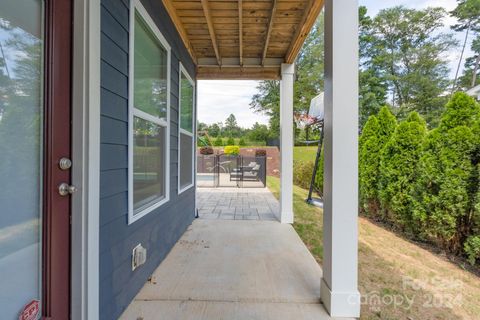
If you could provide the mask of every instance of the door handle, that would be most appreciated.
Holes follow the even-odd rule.
[[[65,196],[70,195],[76,192],[77,188],[75,186],[67,184],[68,183],[61,183],[58,188],[58,191],[61,196]]]

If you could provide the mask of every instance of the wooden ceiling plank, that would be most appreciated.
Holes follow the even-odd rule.
[[[264,65],[267,54],[268,48],[272,30],[274,20],[277,8],[277,0],[273,0],[273,1],[270,18],[267,30],[267,33],[265,41],[264,48],[262,56],[262,65]]]
[[[178,32],[186,48],[195,64],[197,63],[197,59],[195,51],[192,46],[189,39],[182,22],[178,16],[174,7],[171,1],[172,0],[162,0],[164,6],[177,29]]]
[[[239,22],[239,58],[240,64],[242,67],[243,63],[243,0],[238,0],[238,4]]]
[[[207,21],[208,29],[210,34],[211,40],[215,53],[217,60],[219,66],[221,66],[221,58],[216,38],[214,26],[212,21],[211,14],[208,2],[208,0],[201,0],[202,5],[205,17]]]
[[[217,80],[221,79],[226,80],[278,80],[280,77],[280,67],[227,67],[225,68],[216,66],[218,67],[197,67],[197,79],[202,80],[206,80],[213,79]]]
[[[295,60],[305,40],[313,26],[319,14],[322,9],[324,4],[324,0],[310,0],[305,10],[304,14],[295,34],[293,38],[290,46],[285,57],[285,63],[293,63]]]

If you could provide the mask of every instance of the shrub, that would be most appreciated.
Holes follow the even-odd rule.
[[[225,145],[223,143],[223,141],[221,137],[217,137],[214,141],[214,146],[221,146]]]
[[[235,141],[233,137],[230,136],[227,140],[227,145],[232,146],[230,145],[235,145]]]
[[[359,180],[360,206],[363,211],[369,214],[376,215],[379,209],[378,184],[380,160],[380,155],[383,148],[390,139],[397,125],[396,120],[394,116],[387,107],[382,107],[377,116],[371,116],[366,123],[360,138],[359,145]]]
[[[240,138],[239,143],[238,142],[239,146],[246,146],[246,142],[245,142],[244,138]]]
[[[224,154],[229,155],[239,155],[240,148],[238,147],[240,146],[235,146],[229,145],[224,148]]]
[[[210,155],[214,153],[214,152],[213,148],[209,146],[204,146],[206,147],[201,147],[200,150],[200,154],[205,155]]]
[[[379,142],[382,147],[386,144],[394,132],[397,126],[397,121],[395,117],[388,107],[384,106],[380,110],[377,116],[379,123]]]
[[[412,212],[414,204],[413,195],[415,182],[418,172],[417,164],[421,156],[423,144],[426,133],[426,122],[418,113],[412,112],[406,120],[402,121],[396,129],[392,137],[386,144],[381,153],[380,159],[379,184],[378,191],[380,200],[383,210],[387,215],[386,220],[393,223],[398,227],[413,234],[415,229],[412,217]]]
[[[427,136],[423,149],[424,151],[419,163],[419,173],[414,194],[417,198],[414,213],[414,217],[421,223],[426,237],[438,243],[444,248],[457,254],[465,251],[461,240],[466,239],[465,230],[471,230],[471,217],[474,211],[474,203],[477,195],[478,185],[477,169],[472,160],[478,139],[475,136],[471,126],[473,120],[468,117],[475,117],[480,107],[473,100],[462,93],[457,93],[446,106],[446,110],[442,117],[440,125]]]
[[[255,156],[258,157],[266,156],[267,155],[267,151],[264,149],[256,149],[255,152]]]
[[[478,105],[473,98],[462,92],[456,92],[453,96],[449,102],[447,103],[445,111],[442,116],[440,126],[444,130],[448,130],[460,126],[465,126],[472,127],[476,124],[480,110]]]
[[[469,263],[473,265],[474,265],[477,259],[480,259],[480,236],[476,235],[478,236],[472,236],[468,238],[465,242],[464,246],[464,250],[467,255]]]
[[[310,185],[313,169],[314,165],[314,161],[294,161],[293,172],[294,172],[293,179],[293,183],[298,186],[305,189],[308,189]]]

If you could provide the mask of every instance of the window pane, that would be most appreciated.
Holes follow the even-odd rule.
[[[192,184],[193,182],[193,138],[187,134],[181,133],[180,136],[180,190]]]
[[[150,29],[146,24],[141,16],[136,11],[135,20],[134,57],[134,107],[156,117],[166,119],[167,115],[167,52],[160,42]]]
[[[133,196],[134,204],[134,214],[139,212],[147,206],[164,198],[165,196],[166,169],[165,165],[166,145],[166,128],[136,117],[134,117],[134,138],[133,183],[134,192]]]
[[[193,113],[194,93],[193,86],[185,75],[181,72],[181,100],[180,113],[181,111],[180,118],[180,127],[185,130],[189,132],[193,133]]]

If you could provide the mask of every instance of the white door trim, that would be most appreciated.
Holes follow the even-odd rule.
[[[99,205],[100,171],[100,17],[101,8],[99,0],[74,0],[73,64],[72,161],[72,183],[79,189],[72,197],[72,249],[71,272],[71,320],[95,320],[99,318]]]

